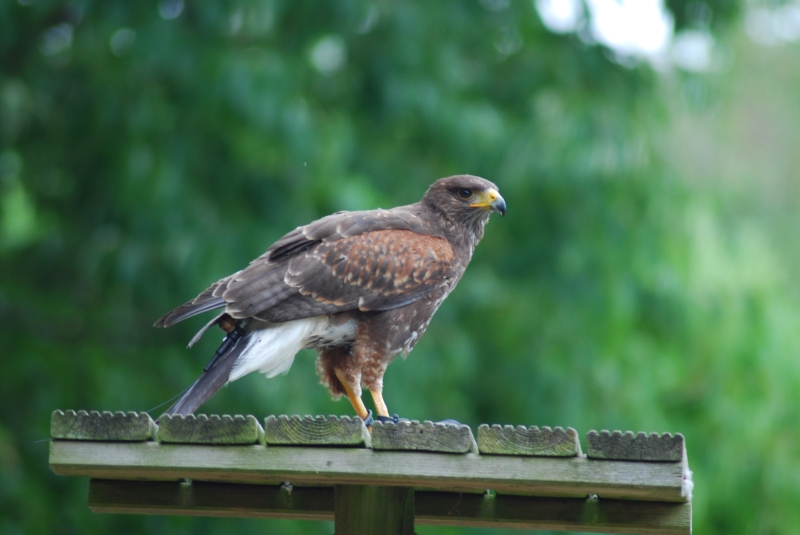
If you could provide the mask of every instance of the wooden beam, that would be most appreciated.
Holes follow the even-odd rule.
[[[415,519],[418,524],[571,531],[687,535],[691,533],[691,503],[640,502],[620,500],[553,498],[416,491],[414,495]],[[263,518],[282,518],[327,521],[334,520],[334,489],[330,487],[302,487],[282,485],[254,485],[196,482],[109,481],[92,479],[89,486],[89,508],[96,513],[177,515]]]
[[[372,448],[376,450],[391,450],[422,451],[452,453],[463,453],[472,452],[477,453],[477,444],[468,425],[458,424],[411,421],[412,422],[387,423],[375,422],[372,427]]]
[[[296,485],[331,486],[339,484],[413,487],[436,490],[468,489],[478,492],[491,488],[498,493],[581,498],[595,494],[601,498],[680,502],[687,501],[691,483],[686,462],[658,463],[594,460],[583,458],[525,457],[465,454],[448,454],[417,452],[385,452],[359,448],[311,448],[289,447],[172,445],[153,442],[131,443],[85,442],[52,440],[50,454],[51,469],[58,474],[110,479],[176,480],[186,478],[203,481],[270,484],[290,481]]]
[[[370,434],[363,422],[359,417],[351,418],[347,416],[340,417],[332,416],[327,417],[319,416],[315,417],[307,416],[282,416],[268,416],[264,421],[265,440],[267,445],[294,445],[370,447]]]
[[[165,415],[159,419],[158,440],[163,443],[190,444],[199,444],[240,445],[262,443],[264,432],[255,416],[229,415],[178,415],[171,416]]]
[[[334,490],[335,530],[336,535],[373,535],[379,533],[383,535],[414,535],[414,488],[362,485],[336,485]]]
[[[147,413],[127,412],[91,411],[57,410],[52,413],[51,420],[51,436],[55,439],[93,441],[145,441],[153,438],[157,426]]]
[[[179,481],[173,482],[139,481],[120,481],[91,479],[89,485],[88,506],[95,513],[179,515],[229,517],[270,518],[309,520],[333,520],[334,500],[333,487],[294,487],[290,484],[272,485],[259,485]]]
[[[691,534],[691,503],[642,502],[622,500],[535,497],[523,496],[483,495],[429,492],[417,492],[415,502],[417,523],[469,527],[480,527],[591,532],[687,535]]]
[[[565,430],[561,427],[551,428],[546,426],[541,428],[534,426],[528,428],[524,426],[507,426],[481,424],[478,429],[478,446],[480,453],[487,454],[571,457],[581,455],[581,450],[577,430],[570,428]]]
[[[686,454],[684,437],[680,433],[673,435],[669,433],[659,434],[655,433],[647,434],[642,432],[635,434],[630,431],[623,433],[619,431],[610,432],[606,430],[599,432],[592,430],[587,435],[587,456],[590,458],[616,460],[647,461],[660,462],[675,462],[683,460]]]

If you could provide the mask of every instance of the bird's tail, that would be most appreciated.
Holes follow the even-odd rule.
[[[239,322],[234,329],[230,331],[201,375],[171,407],[166,411],[164,415],[190,415],[209,399],[228,382],[231,371],[246,344],[243,338],[245,334],[244,325]]]

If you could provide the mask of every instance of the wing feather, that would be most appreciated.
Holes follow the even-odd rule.
[[[297,288],[302,295],[309,296],[320,303],[341,305],[343,309],[357,308],[363,311],[388,310],[402,306],[438,289],[460,275],[455,253],[451,245],[443,238],[419,234],[406,230],[380,230],[361,234],[329,243],[322,243],[293,258],[285,279],[290,286]]]
[[[357,309],[365,311],[387,310],[405,305],[433,291],[453,278],[460,276],[455,253],[447,240],[437,236],[429,221],[419,215],[419,204],[392,209],[336,213],[289,232],[246,268],[215,283],[197,297],[163,316],[155,325],[165,327],[192,316],[212,309],[224,307],[226,312],[237,318],[252,317],[278,322]]]
[[[174,324],[201,313],[219,308],[225,306],[225,301],[214,295],[214,291],[222,281],[216,283],[192,300],[187,302],[172,310],[157,320],[155,327],[168,327]]]

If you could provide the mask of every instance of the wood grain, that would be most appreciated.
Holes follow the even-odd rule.
[[[158,440],[163,443],[186,444],[221,444],[234,445],[254,444],[263,442],[264,431],[254,416],[207,415],[202,414],[185,416],[179,415],[164,415],[159,420]]]
[[[375,422],[372,428],[372,449],[377,450],[402,450],[455,453],[477,452],[477,445],[469,426],[461,424],[452,424],[411,421],[412,422],[388,423]]]
[[[642,502],[623,500],[588,500],[584,498],[549,498],[417,491],[413,494],[416,524],[548,530],[684,535],[691,533],[691,503]],[[89,507],[96,513],[177,515],[296,519],[330,521],[334,519],[334,487],[304,487],[280,485],[251,485],[197,482],[108,481],[92,479],[89,485]]]
[[[179,515],[235,517],[261,517],[312,520],[333,520],[334,500],[333,487],[295,487],[285,484],[275,485],[225,484],[196,481],[189,482],[121,481],[91,479],[89,486],[88,504],[91,511],[99,513]]]
[[[364,485],[335,485],[335,533],[343,535],[414,535],[414,489],[407,487],[373,486]]]
[[[415,498],[416,519],[418,523],[449,526],[592,532],[687,535],[691,534],[691,503],[644,502],[640,501],[574,498],[559,498],[441,493],[435,492],[417,492]]]
[[[561,427],[551,428],[546,426],[541,428],[534,426],[530,427],[505,425],[506,426],[481,424],[478,429],[477,445],[481,454],[518,455],[568,457],[581,455],[580,445],[577,431],[571,427],[565,430]]]
[[[157,426],[147,413],[127,412],[119,412],[79,411],[69,410],[65,411],[57,410],[52,413],[51,420],[51,438],[65,440],[106,441],[144,441],[152,439]]]
[[[264,423],[265,442],[269,445],[303,445],[369,447],[371,438],[368,430],[360,418],[341,417],[331,416],[327,417],[319,416],[314,417],[308,416],[303,417],[282,415],[280,416],[268,416]]]
[[[666,433],[660,435],[656,433],[649,434],[639,433],[635,435],[630,431],[623,433],[619,431],[611,432],[604,430],[599,433],[593,430],[587,434],[587,457],[595,459],[680,462],[685,458],[685,441],[683,435]]]
[[[499,494],[519,494],[558,497],[584,497],[593,493],[603,498],[682,502],[688,500],[691,481],[686,476],[685,463],[662,463],[595,460],[584,458],[527,457],[465,454],[459,455],[401,451],[389,452],[358,448],[322,448],[245,446],[163,445],[155,442],[127,443],[52,441],[50,445],[50,467],[56,474],[111,479],[176,480],[186,478],[203,481],[250,483],[279,483],[287,480],[300,485],[332,486],[338,484],[406,486],[442,490],[460,488],[481,490],[493,489]]]

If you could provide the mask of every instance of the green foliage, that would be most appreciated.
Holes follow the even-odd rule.
[[[706,29],[711,27],[718,31],[730,25],[732,19],[739,16],[742,5],[738,2],[732,2],[725,0],[710,0],[706,1],[688,0],[666,0],[666,4],[673,16],[676,30],[695,29]]]
[[[455,418],[471,424],[490,422],[685,433],[695,476],[695,528],[698,533],[790,533],[800,522],[798,511],[800,344],[797,290],[777,233],[794,219],[772,220],[751,191],[680,180],[698,178],[679,164],[691,160],[691,142],[701,142],[696,131],[669,141],[670,118],[686,113],[674,87],[707,82],[656,75],[645,66],[629,69],[609,61],[600,49],[544,30],[530,2],[511,2],[509,9],[490,10],[490,2],[189,2],[177,18],[170,18],[172,2],[0,2],[0,335],[3,345],[0,423],[0,532],[163,533],[262,532],[266,524],[285,533],[331,533],[331,525],[285,522],[92,515],[86,508],[86,482],[52,475],[46,465],[48,426],[52,409],[144,410],[164,402],[192,382],[220,340],[210,335],[189,352],[183,346],[205,319],[197,318],[163,332],[150,327],[157,316],[249,262],[285,232],[330,212],[415,202],[434,179],[457,173],[478,174],[496,182],[508,203],[508,217],[493,219],[466,275],[409,359],[390,366],[384,391],[390,410],[415,419]],[[258,414],[350,414],[347,402],[332,402],[315,378],[312,353],[299,355],[291,374],[268,381],[250,375],[222,391],[203,408],[207,412]],[[670,2],[681,28],[701,4],[712,10],[715,32],[735,18],[738,2]],[[420,533],[450,533],[447,529],[420,527]],[[723,87],[709,86],[710,95],[724,95]]]

